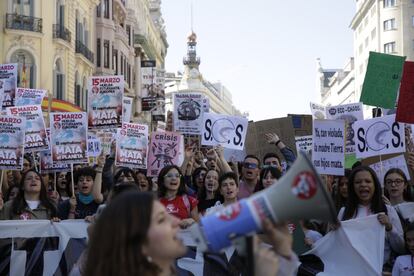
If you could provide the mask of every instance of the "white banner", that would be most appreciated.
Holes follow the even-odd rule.
[[[17,63],[13,64],[0,64],[0,82],[2,83],[3,89],[3,96],[2,107],[4,108],[12,106],[14,106],[15,92],[16,94],[17,85],[18,73],[17,75],[18,65]]]
[[[356,136],[356,158],[364,158],[381,155],[404,152],[405,150],[404,129],[404,125],[395,121],[395,115],[390,115],[388,116],[380,117],[368,120],[356,121],[353,126],[354,132]]]
[[[17,88],[15,102],[15,106],[34,105],[41,105],[44,98],[47,92],[46,90],[42,89],[37,89],[21,88]]]
[[[121,123],[122,111],[122,104],[124,88],[124,76],[119,75],[117,76],[97,76],[89,77],[88,84],[88,124],[89,128],[98,128],[119,127]]]
[[[132,105],[133,99],[132,97],[123,97],[123,111],[122,116],[123,120],[121,121],[129,123],[131,120]]]
[[[12,221],[0,221],[0,250],[2,258],[0,261],[0,275],[11,275],[15,276],[32,275],[67,275],[77,267],[79,258],[86,247],[87,239],[87,228],[90,225],[83,220],[65,220],[58,223],[52,223],[47,220],[14,220]],[[205,259],[202,252],[198,250],[188,230],[181,230],[179,235],[183,242],[188,248],[186,255],[176,261],[176,274],[179,276],[187,276],[190,272],[194,275],[213,275],[219,271],[230,271],[229,266],[235,275],[239,275],[245,269],[243,263],[237,255],[233,255],[235,249],[231,247],[225,250],[224,254],[216,254],[209,256]]]
[[[364,119],[363,112],[363,103],[352,103],[350,104],[328,107],[327,108],[326,116],[327,114],[327,119],[336,120],[344,120],[346,125],[346,149],[345,153],[350,154],[355,153],[355,134],[352,127],[355,121]]]
[[[404,155],[400,155],[386,160],[382,160],[381,162],[375,163],[370,165],[371,168],[374,169],[383,187],[384,183],[384,177],[387,171],[392,168],[398,168],[402,170],[406,176],[408,181],[409,179],[410,181],[410,176],[409,172]]]
[[[40,105],[30,105],[26,106],[22,106],[10,107],[6,109],[9,115],[23,117],[26,119],[25,132],[25,151],[28,152],[29,151],[36,152],[50,149],[49,148],[49,141],[43,116],[42,110]]]
[[[203,126],[203,116],[204,112],[202,107],[204,98],[203,94],[199,93],[175,93],[173,96],[174,107],[173,118],[174,127],[174,131],[178,131],[184,134],[194,134],[198,135],[201,133]]]
[[[87,146],[87,114],[84,112],[79,112],[61,113],[55,112],[57,113],[51,113],[51,125],[50,123],[52,158],[53,162],[69,163],[88,163]]]
[[[225,148],[240,150],[244,149],[245,140],[247,132],[248,124],[248,119],[242,117],[216,114],[212,113],[205,113],[202,134],[202,139],[201,144],[203,145],[212,146],[221,145]]]
[[[345,161],[345,142],[344,138],[345,130],[345,122],[341,120],[313,120],[313,140],[312,161],[314,166],[318,173],[330,175],[344,175]]]
[[[24,118],[16,116],[11,116],[1,115],[0,118],[0,169],[11,170],[17,170],[19,171],[23,169],[24,143],[25,139],[25,127],[26,123]]]
[[[321,105],[322,104],[312,103],[311,101],[310,106],[311,112],[314,119],[326,119],[326,110],[325,106]]]
[[[315,243],[313,249],[302,255],[313,255],[318,257],[322,262],[324,267],[322,271],[317,271],[313,270],[313,274],[307,275],[329,276],[368,275],[382,275],[385,234],[385,227],[379,224],[376,214],[367,217],[349,220],[341,222],[341,226],[336,230],[329,233]],[[300,267],[306,267],[306,263],[302,263]]]
[[[312,135],[307,135],[309,136],[296,136],[295,139],[296,149],[298,153],[301,151],[302,151],[309,155],[312,151],[312,147],[313,143],[312,139]]]
[[[125,167],[147,169],[147,159],[148,137],[148,125],[129,123],[123,123],[121,129],[118,129],[117,137],[116,150],[115,166],[120,166]]]

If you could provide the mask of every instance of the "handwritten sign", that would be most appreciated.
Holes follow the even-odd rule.
[[[345,122],[341,120],[313,120],[313,142],[312,161],[314,166],[318,173],[332,175],[344,175],[345,161]]]
[[[134,168],[146,169],[147,165],[147,158],[148,136],[148,126],[143,124],[127,123],[124,122],[121,129],[118,129],[117,136],[116,157],[115,161],[115,165],[118,166]]]
[[[300,151],[310,154],[312,150],[312,143],[313,145],[312,139],[312,135],[307,135],[309,136],[299,136],[295,137],[295,141],[296,147],[297,152],[301,152]]]
[[[25,133],[25,127],[26,123],[24,117],[1,115],[0,118],[0,169],[13,170],[22,170],[23,166],[24,145]]]
[[[170,165],[177,165],[179,161],[179,155],[181,140],[181,136],[179,133],[171,132],[152,132],[151,137],[150,144],[148,154],[148,166],[147,175],[154,177],[158,176],[160,170],[164,167]]]

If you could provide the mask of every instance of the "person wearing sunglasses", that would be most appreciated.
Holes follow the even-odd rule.
[[[180,219],[180,223],[179,224],[181,228],[187,228],[199,219],[198,209],[197,207],[198,201],[195,197],[190,196],[185,193],[185,186],[180,168],[175,165],[170,165],[163,168],[160,172],[158,176],[159,197],[160,201],[165,207],[168,213]]]
[[[253,194],[258,184],[258,178],[260,171],[260,161],[258,157],[254,155],[247,155],[244,160],[242,168],[242,178],[240,181],[239,185],[238,200],[246,198]]]
[[[265,138],[269,144],[274,144],[279,149],[287,163],[287,169],[293,164],[296,159],[296,157],[292,150],[289,148],[284,144],[276,133],[267,133],[266,135],[265,133]],[[283,172],[282,163],[280,157],[274,152],[268,152],[270,153],[266,153],[263,159],[264,168],[269,167],[274,167],[278,169],[282,172]]]

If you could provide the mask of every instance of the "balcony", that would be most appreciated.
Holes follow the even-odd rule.
[[[76,53],[80,53],[81,54],[92,63],[94,63],[94,55],[91,50],[88,49],[81,41],[77,40],[76,41]]]
[[[120,39],[128,46],[128,35],[125,29],[121,28],[123,27],[119,25],[116,25],[115,28],[115,35]]]
[[[53,38],[61,39],[66,41],[70,43],[71,41],[71,33],[68,29],[63,26],[59,24],[54,24],[53,27]]]
[[[21,30],[35,32],[42,33],[42,20],[43,19],[30,16],[21,15],[19,14],[6,14],[6,28],[9,29]]]

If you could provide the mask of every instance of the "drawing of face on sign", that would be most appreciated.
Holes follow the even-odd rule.
[[[201,111],[201,105],[197,102],[192,99],[188,99],[190,100],[183,101],[178,107],[178,119],[181,120],[186,121],[190,121],[198,119],[200,115]]]
[[[164,166],[173,165],[173,161],[174,159],[178,154],[178,144],[174,142],[169,142],[171,143],[153,143],[152,150],[154,157],[155,155],[155,159],[152,164],[152,165],[157,164],[156,166],[159,168]]]

